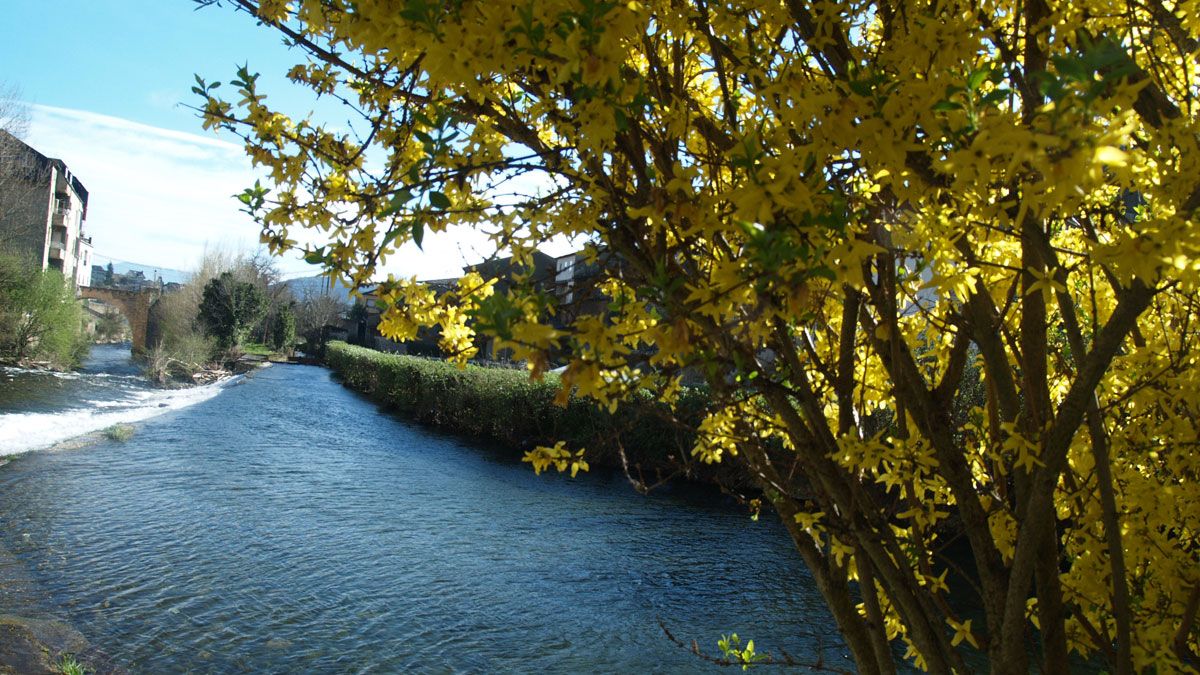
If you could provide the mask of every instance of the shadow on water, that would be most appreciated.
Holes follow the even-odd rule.
[[[102,374],[132,376],[141,375],[142,367],[134,359],[131,352],[131,342],[119,343],[93,346],[88,358],[78,372],[86,374]]]

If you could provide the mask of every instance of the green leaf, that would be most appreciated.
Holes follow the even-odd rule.
[[[1044,73],[1044,76],[1038,84],[1040,92],[1045,96],[1055,101],[1059,101],[1065,96],[1066,90],[1065,86],[1061,80],[1050,73]]]
[[[411,191],[407,189],[401,189],[395,193],[389,201],[389,206],[381,213],[381,217],[385,217],[390,216],[400,211],[406,203],[410,202],[413,196]]]
[[[306,253],[304,257],[305,262],[312,264],[322,264],[325,260],[324,249],[323,247]]]
[[[993,104],[1002,100],[1009,96],[1011,94],[1011,90],[1004,88],[999,88],[993,90],[981,98],[981,103],[987,105]]]
[[[870,81],[860,80],[848,82],[848,85],[852,92],[864,97],[870,95],[872,88]]]
[[[614,109],[614,119],[617,131],[622,132],[627,131],[629,127],[629,120],[625,113],[620,109]]]
[[[419,249],[423,250],[423,246],[424,224],[420,221],[414,221],[412,224],[412,239]]]
[[[966,85],[968,90],[973,91],[977,89],[983,82],[987,80],[991,73],[991,69],[982,69],[971,72],[967,78]]]
[[[410,229],[412,226],[412,222],[404,222],[393,226],[386,234],[380,246],[381,249],[386,247],[394,241],[399,236]]]
[[[439,191],[430,191],[428,194],[430,205],[438,209],[448,209],[451,205],[449,198],[443,193]]]

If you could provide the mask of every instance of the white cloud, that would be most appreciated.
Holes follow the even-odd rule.
[[[28,142],[43,154],[62,159],[90,192],[85,232],[92,237],[98,255],[160,267],[188,270],[197,263],[206,244],[252,249],[256,247],[258,228],[247,215],[238,211],[238,203],[231,197],[253,182],[253,174],[240,146],[216,138],[163,129],[86,111],[33,105]]]
[[[241,146],[215,137],[169,130],[87,111],[34,105],[28,142],[43,154],[62,159],[90,191],[85,232],[92,238],[98,256],[159,267],[189,270],[200,260],[206,246],[237,250],[257,249],[259,229],[233,197],[257,178]],[[459,227],[452,232],[428,234],[423,251],[409,243],[382,270],[400,276],[427,279],[457,276],[465,264],[475,264],[495,250],[485,233]],[[294,258],[279,261],[285,276],[313,275],[319,270]],[[556,246],[548,253],[565,253],[570,247]]]
[[[167,88],[169,89],[160,89],[152,91],[147,95],[146,100],[149,105],[160,110],[174,110],[180,107],[187,96],[183,91]]]

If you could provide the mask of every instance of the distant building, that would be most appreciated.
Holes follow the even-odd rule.
[[[573,302],[574,298],[576,269],[582,261],[581,255],[574,252],[558,257],[555,262],[555,291],[561,305]]]
[[[56,269],[78,286],[90,286],[92,250],[91,239],[84,236],[83,225],[87,213],[88,193],[82,183],[68,168],[62,160],[47,157],[7,132],[0,130],[0,247],[25,256],[42,269]]]
[[[151,282],[146,278],[144,273],[140,270],[132,270],[132,271],[118,275],[114,277],[113,287],[122,290],[126,290],[134,292],[139,292],[145,289]]]
[[[490,258],[476,265],[468,267],[467,271],[477,272],[484,280],[495,280],[494,290],[495,294],[506,294],[515,284],[515,278],[520,277],[530,282],[538,289],[545,292],[555,292],[556,276],[556,258],[535,250],[527,263],[518,262],[511,256]],[[479,353],[481,359],[507,361],[512,357],[508,350],[498,350],[496,338],[489,336],[480,336]]]
[[[589,315],[605,316],[611,299],[605,296],[597,286],[603,279],[602,270],[620,277],[623,266],[621,258],[613,254],[605,247],[597,250],[568,253],[555,259],[554,293],[557,300],[557,312],[553,320],[555,327],[562,328],[571,325],[578,317]]]
[[[506,293],[513,285],[515,277],[522,276],[532,281],[534,285],[543,290],[550,291],[554,287],[556,272],[556,258],[535,250],[531,256],[530,264],[517,263],[512,256],[492,257],[476,265],[470,266],[466,270],[476,272],[486,280],[496,279],[495,293]]]
[[[105,266],[93,265],[91,269],[91,276],[90,285],[94,287],[101,287],[109,285],[111,283]]]

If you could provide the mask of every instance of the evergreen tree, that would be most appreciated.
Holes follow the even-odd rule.
[[[205,285],[197,319],[209,335],[217,339],[219,346],[226,350],[235,348],[243,342],[248,332],[264,315],[267,309],[267,300],[263,292],[253,284],[236,279],[232,273],[224,272]]]
[[[295,343],[296,333],[296,316],[291,304],[280,306],[272,318],[271,333],[271,347],[276,351],[290,351]]]

